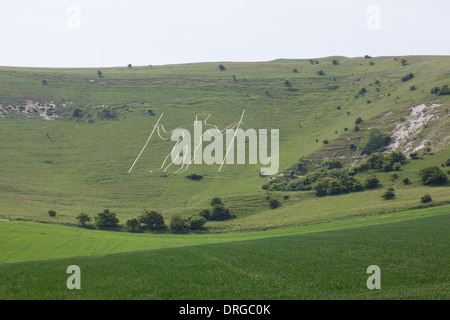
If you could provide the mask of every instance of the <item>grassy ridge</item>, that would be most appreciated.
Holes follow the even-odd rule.
[[[121,252],[149,250],[194,246],[215,243],[221,243],[241,241],[327,231],[331,230],[350,229],[365,226],[390,223],[436,215],[450,213],[450,205],[432,208],[420,209],[387,214],[332,221],[327,223],[313,224],[303,226],[262,231],[216,234],[194,234],[184,235],[162,234],[139,234],[93,230],[50,224],[12,221],[10,222],[0,221],[0,263],[20,262],[34,260],[43,260],[92,255],[104,255]]]
[[[448,226],[450,222],[450,214],[441,214],[435,216],[394,223],[352,229],[268,238],[248,241],[156,250],[100,256],[4,264],[0,264],[0,299],[6,299],[449,299],[450,287],[448,282],[449,240]],[[74,263],[81,268],[81,290],[67,290],[66,285],[66,267]],[[366,268],[371,265],[378,265],[381,270],[381,290],[368,290],[366,286]]]

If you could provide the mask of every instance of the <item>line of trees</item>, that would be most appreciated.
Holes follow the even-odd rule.
[[[119,225],[119,220],[116,214],[107,209],[97,214],[92,218],[84,212],[79,214],[76,218],[82,227],[89,228],[96,228],[106,230],[118,230],[123,229],[130,232],[159,232],[186,233],[190,231],[204,230],[204,226],[207,221],[218,221],[227,220],[235,217],[235,215],[231,214],[229,209],[225,207],[222,201],[219,197],[213,197],[210,203],[211,209],[203,209],[198,215],[194,215],[184,220],[179,214],[172,215],[170,219],[169,225],[166,225],[163,215],[157,211],[144,209],[141,215],[128,218],[123,226]]]

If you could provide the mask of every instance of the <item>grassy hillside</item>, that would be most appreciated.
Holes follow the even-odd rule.
[[[154,136],[131,173],[127,173],[160,115],[164,113],[161,122],[168,131],[180,126],[191,129],[196,115],[211,114],[208,122],[222,128],[237,121],[245,109],[242,128],[280,129],[280,172],[288,170],[302,157],[328,157],[336,155],[336,150],[347,150],[350,143],[359,140],[371,123],[379,124],[380,115],[391,114],[391,123],[396,123],[413,106],[424,103],[439,102],[438,116],[423,133],[440,139],[441,143],[435,147],[442,150],[424,161],[440,163],[450,157],[447,146],[449,96],[438,96],[430,92],[431,88],[448,84],[449,57],[413,56],[405,57],[352,58],[336,57],[317,59],[318,64],[307,60],[281,60],[257,63],[206,63],[181,65],[110,68],[101,69],[102,77],[98,76],[97,69],[82,69],[0,68],[0,137],[0,215],[9,219],[25,219],[75,224],[74,217],[82,211],[93,215],[109,207],[122,221],[141,212],[143,208],[159,210],[168,218],[175,212],[186,217],[204,208],[211,197],[220,195],[239,218],[230,223],[208,223],[211,229],[228,230],[259,228],[268,225],[300,224],[307,220],[328,219],[325,208],[342,208],[337,217],[352,213],[384,210],[385,204],[376,202],[379,196],[375,191],[358,195],[362,200],[351,204],[352,195],[339,196],[318,201],[308,193],[293,193],[275,218],[268,207],[265,193],[261,188],[268,178],[258,176],[260,165],[227,165],[218,173],[218,165],[194,165],[184,174],[149,172],[159,167],[173,145]],[[424,192],[415,179],[390,206],[398,210],[414,207],[418,196]],[[432,189],[437,202],[448,200],[448,187]],[[359,133],[351,132],[357,116],[364,120]],[[184,176],[189,173],[202,174],[202,181],[191,181]],[[400,78],[409,73],[414,73],[414,79],[404,82]],[[55,219],[47,216],[49,208],[58,211]],[[57,118],[44,121],[39,112]],[[298,212],[306,212],[302,219],[292,218]],[[364,96],[358,94],[362,87],[367,89]],[[410,163],[411,175],[417,166]],[[226,70],[221,72],[218,64],[223,64]],[[326,139],[331,143],[325,146],[321,142]],[[358,155],[350,152],[348,160]],[[401,59],[407,59],[407,64],[402,66]],[[150,108],[154,115],[147,114]],[[352,140],[346,138],[350,133]]]
[[[266,238],[256,240],[193,246],[108,255],[0,264],[0,299],[7,299],[448,299],[450,295],[448,280],[449,246],[449,214],[440,214],[429,217],[400,222],[342,230]],[[66,267],[74,264],[81,268],[81,290],[67,290],[66,285]],[[367,290],[366,283],[368,276],[366,270],[369,265],[378,265],[381,271],[381,290]]]

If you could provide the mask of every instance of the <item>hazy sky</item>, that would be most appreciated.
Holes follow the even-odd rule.
[[[153,65],[211,61],[265,61],[280,58],[315,58],[336,55],[352,57],[368,54],[372,56],[427,55],[449,55],[450,0],[429,0],[425,1],[409,0],[309,0],[228,0],[224,1],[208,0],[167,0],[161,1],[123,0],[0,0],[0,65],[10,66],[65,67],[98,67],[134,65]]]

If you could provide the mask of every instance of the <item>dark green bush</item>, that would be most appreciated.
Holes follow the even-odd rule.
[[[203,229],[204,224],[207,222],[205,218],[200,216],[191,216],[186,222],[186,227],[190,229],[191,230],[198,230]]]
[[[420,203],[428,203],[432,201],[432,199],[430,195],[428,194],[424,194],[426,195],[422,196],[420,201],[422,202]]]
[[[49,210],[48,213],[50,217],[52,217],[56,216],[56,211],[54,210]]]
[[[118,227],[119,219],[117,218],[115,213],[111,213],[109,209],[105,209],[102,213],[98,213],[94,218],[96,226],[100,228],[114,228]]]
[[[376,176],[370,176],[365,179],[364,187],[367,189],[373,189],[379,186],[380,185],[379,180]]]
[[[164,218],[163,218],[162,214],[152,210],[150,211],[143,209],[143,214],[138,217],[138,222],[142,225],[142,229],[147,230],[155,231],[156,230],[163,230],[167,228],[167,227],[164,222]]]
[[[280,207],[281,205],[280,201],[276,199],[270,199],[269,201],[269,205],[271,209],[274,209]]]
[[[424,185],[440,185],[446,183],[448,179],[444,172],[438,167],[436,166],[432,166],[430,167],[424,168],[419,171],[419,175]]]
[[[393,191],[389,190],[385,192],[382,196],[383,199],[385,200],[389,200],[395,198],[395,193]]]

